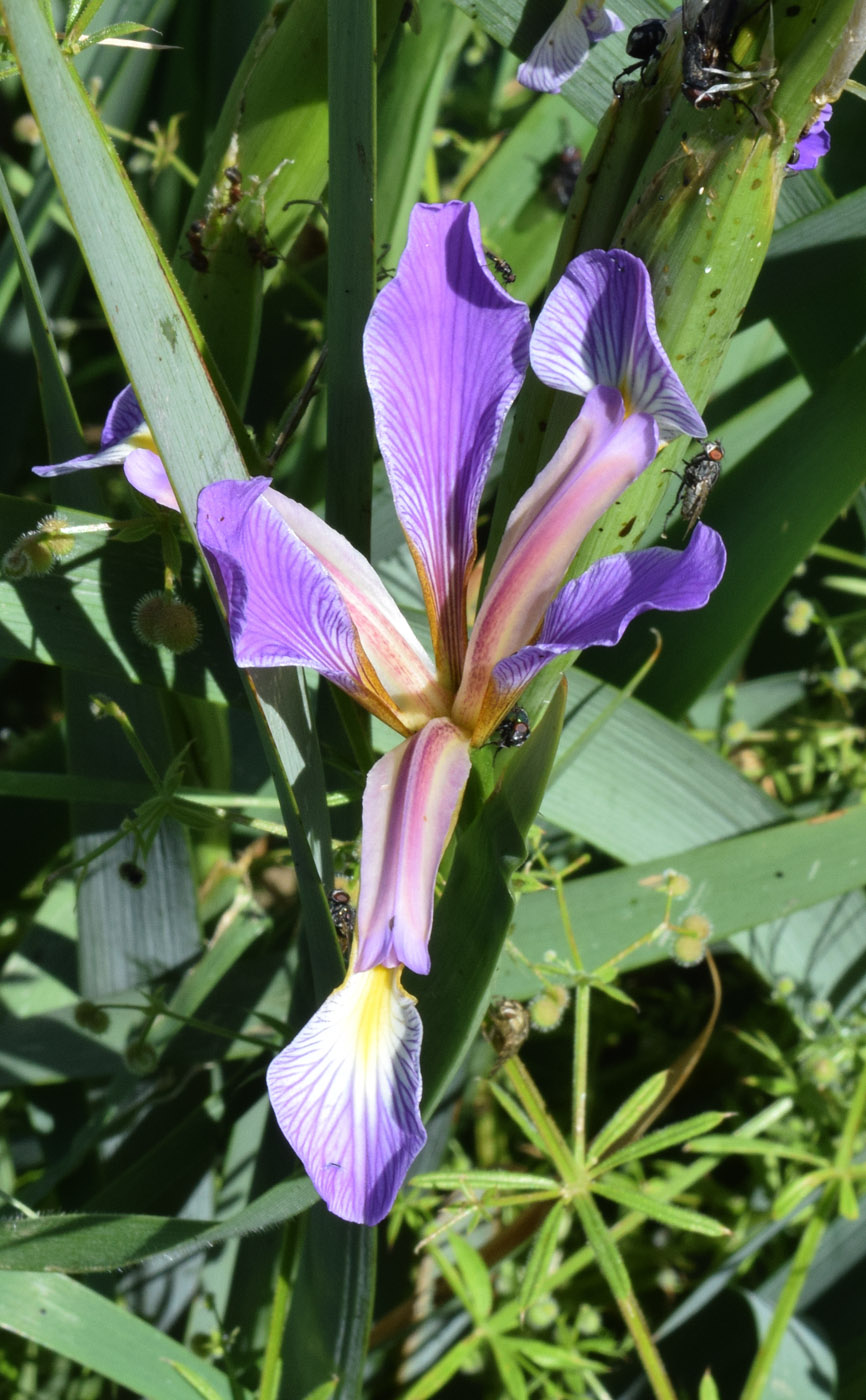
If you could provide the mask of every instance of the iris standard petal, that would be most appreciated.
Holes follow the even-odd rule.
[[[424,591],[439,673],[446,687],[457,685],[466,641],[466,581],[475,557],[476,518],[483,485],[506,414],[523,379],[528,359],[529,318],[526,306],[511,299],[487,269],[476,210],[469,204],[453,202],[442,205],[417,205],[412,213],[407,246],[394,278],[377,296],[364,333],[365,371],[374,407],[377,435],[394,496],[397,512],[413,553]]]
[[[379,967],[350,974],[289,1045],[270,1065],[267,1076],[269,1097],[280,1127],[330,1210],[345,1220],[374,1226],[388,1213],[411,1164],[427,1139],[419,1113],[421,1082],[419,1063],[422,1027],[413,999],[401,988],[399,970]]]
[[[131,486],[141,494],[153,500],[158,504],[176,511],[180,508],[161,459],[156,453],[143,448],[136,448],[129,452],[124,461],[124,473]]]
[[[653,414],[665,439],[683,432],[693,437],[705,436],[706,428],[669,361],[657,333],[649,276],[641,260],[628,252],[592,250],[572,260],[548,298],[533,331],[530,356],[533,369],[543,383],[584,396],[597,384],[619,388],[629,414],[637,411]]]
[[[679,551],[659,547],[611,556],[595,562],[582,576],[566,584],[549,608],[537,643],[500,662],[494,670],[494,683],[503,695],[519,694],[543,665],[560,654],[595,646],[612,646],[619,641],[629,623],[638,615],[653,608],[662,611],[685,611],[703,607],[723,576],[727,556],[719,533],[698,523],[686,549]]]
[[[518,67],[517,78],[522,85],[537,91],[559,93],[564,82],[582,67],[592,45],[625,27],[619,17],[601,6],[588,6],[581,0],[569,0],[565,6],[536,45],[527,59]]]
[[[334,581],[314,554],[287,527],[278,512],[263,499],[269,485],[265,477],[243,482],[232,479],[209,485],[199,495],[197,522],[198,535],[212,565],[228,615],[231,639],[237,664],[249,667],[300,665],[316,669],[391,724],[395,724],[393,707],[363,658],[349,612]]]
[[[363,800],[360,898],[358,905],[359,947],[352,967],[360,971],[380,963],[390,967],[402,963],[417,973],[426,975],[430,967],[428,944],[432,922],[437,871],[455,822],[470,769],[468,736],[446,719],[431,720],[422,730],[377,761],[368,774]]]
[[[594,522],[655,457],[658,435],[654,419],[640,412],[624,418],[622,399],[616,389],[592,389],[558,451],[517,504],[507,525],[470,638],[463,681],[452,712],[455,721],[474,731],[474,741],[479,741],[479,716],[494,665],[532,640],[579,546]],[[486,733],[494,721],[484,708],[483,725]]]

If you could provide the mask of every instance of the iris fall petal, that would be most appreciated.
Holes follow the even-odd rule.
[[[158,504],[176,511],[180,509],[174,492],[161,459],[156,453],[144,448],[135,448],[126,455],[123,466],[124,473],[131,486],[141,494],[153,500]]]
[[[421,1082],[419,1063],[422,1027],[413,999],[401,988],[399,970],[378,967],[350,974],[295,1038],[271,1063],[267,1075],[269,1098],[281,1129],[302,1162],[315,1187],[333,1213],[349,1221],[375,1226],[388,1213],[406,1174],[427,1138],[419,1113]]]

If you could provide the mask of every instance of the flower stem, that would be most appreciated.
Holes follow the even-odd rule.
[[[268,1329],[258,1400],[277,1400],[282,1370],[282,1344],[291,1299],[290,1276],[294,1256],[295,1228],[290,1221],[284,1229],[283,1240]]]
[[[598,1266],[605,1278],[631,1336],[653,1394],[657,1400],[676,1400],[676,1395],[631,1285],[624,1261],[593,1200],[588,1196],[574,1197],[575,1208]]]
[[[774,1360],[796,1309],[803,1286],[824,1233],[836,1213],[840,1184],[850,1169],[856,1135],[866,1108],[866,1062],[864,1062],[835,1156],[835,1176],[825,1187],[805,1228],[767,1331],[757,1353],[741,1396],[741,1400],[760,1400],[766,1393]]]

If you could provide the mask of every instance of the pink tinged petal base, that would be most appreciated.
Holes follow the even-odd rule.
[[[644,412],[655,416],[664,439],[685,433],[693,437],[705,436],[706,428],[673,368],[657,334],[649,275],[641,260],[628,252],[594,250],[574,258],[550,295],[537,321],[531,344],[531,366],[542,381],[558,389],[586,396],[596,384],[619,388],[629,413]]]
[[[267,1076],[269,1097],[280,1128],[304,1166],[317,1191],[333,1213],[345,1220],[373,1226],[387,1215],[410,1166],[427,1139],[419,1109],[421,1091],[420,1056],[422,1025],[413,1000],[400,986],[400,971],[378,967],[349,975],[284,1051],[271,1063]]]
[[[142,448],[134,448],[127,456],[124,462],[124,473],[131,486],[141,494],[153,500],[158,504],[178,512],[180,508],[161,459],[156,453]]]
[[[443,205],[417,205],[412,213],[407,246],[395,277],[376,298],[364,336],[365,371],[374,407],[377,435],[400,519],[421,577],[440,675],[447,686],[457,685],[466,642],[466,583],[476,554],[475,525],[482,489],[507,412],[523,380],[528,360],[529,319],[527,306],[513,300],[487,269],[475,207],[454,201]]]
[[[315,555],[337,587],[359,638],[365,656],[371,664],[377,678],[400,714],[403,729],[417,729],[433,716],[448,714],[452,697],[438,684],[430,659],[370,563],[340,534],[300,504],[271,489],[264,493],[264,498],[282,518],[293,535]]]
[[[421,731],[377,761],[368,774],[363,801],[362,824],[361,883],[358,911],[359,942],[352,970],[360,971],[381,963],[390,967],[402,963],[421,975],[430,971],[428,944],[432,924],[437,871],[455,822],[470,769],[468,736],[446,719],[432,720]]]
[[[368,677],[349,613],[334,581],[313,553],[286,527],[279,514],[263,498],[269,483],[265,477],[245,482],[230,480],[204,487],[198,498],[197,531],[213,568],[228,615],[231,639],[237,664],[248,667],[305,666],[315,669],[392,724],[387,698],[379,695]]]
[[[617,391],[601,387],[590,392],[577,420],[570,428],[557,453],[516,506],[508,522],[470,639],[464,678],[452,712],[455,721],[473,730],[473,743],[483,740],[502,713],[493,694],[481,709],[494,666],[526,645],[533,637],[584,537],[607,508],[655,457],[658,437],[654,419],[637,413],[624,420],[622,399]]]
[[[703,608],[723,576],[727,557],[720,535],[709,527],[698,524],[685,551],[677,551],[660,547],[605,558],[592,565],[581,577],[566,584],[550,607],[537,643],[500,662],[494,670],[494,682],[502,695],[518,695],[543,665],[556,656],[594,646],[613,646],[619,641],[629,623],[638,615],[651,609],[676,612]]]
[[[623,22],[614,14],[599,6],[587,6],[583,0],[569,0],[563,9],[536,45],[526,61],[518,67],[517,77],[520,84],[537,91],[558,93],[563,85],[584,63],[593,44],[624,28]]]

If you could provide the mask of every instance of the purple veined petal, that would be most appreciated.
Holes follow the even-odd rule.
[[[358,944],[353,969],[362,971],[380,963],[390,966],[402,963],[421,975],[430,971],[428,942],[432,925],[436,875],[446,846],[452,832],[470,770],[468,736],[446,719],[431,720],[424,728],[375,763],[368,774],[363,800],[360,898],[358,904]]]
[[[825,129],[833,111],[832,104],[827,104],[821,108],[816,119],[799,138],[791,158],[785,168],[787,173],[802,173],[816,168],[819,160],[829,152],[831,142],[829,133]]]
[[[374,407],[377,435],[402,526],[410,545],[423,587],[439,673],[444,685],[453,689],[460,674],[466,641],[466,584],[476,554],[476,518],[483,485],[506,414],[523,380],[528,360],[529,310],[507,294],[486,267],[477,213],[473,205],[452,202],[442,205],[417,205],[412,213],[407,246],[393,280],[377,295],[364,336],[364,367]]]
[[[558,93],[565,81],[577,72],[587,58],[591,46],[625,27],[619,17],[600,6],[588,6],[584,0],[569,0],[526,59],[518,68],[517,77],[521,84],[536,91]]]
[[[269,1098],[280,1127],[330,1211],[345,1220],[374,1226],[388,1213],[412,1163],[427,1139],[419,1111],[421,1089],[420,1056],[422,1025],[413,1000],[401,987],[399,969],[376,968],[350,974],[287,1048],[272,1061],[267,1074]]]
[[[617,388],[623,396],[627,413],[644,412],[655,416],[663,439],[685,433],[693,437],[706,436],[705,426],[671,365],[657,333],[649,276],[642,260],[627,252],[594,250],[575,257],[547,299],[532,336],[530,358],[534,371],[545,384],[583,396],[598,384]]]
[[[409,728],[418,728],[433,716],[446,714],[450,710],[451,697],[437,681],[429,658],[373,567],[346,539],[312,512],[278,492],[269,489],[264,497],[281,516],[290,530],[320,561],[338,588],[356,630],[364,651],[379,681]]]
[[[245,667],[308,666],[326,676],[395,728],[406,728],[359,646],[356,630],[339,588],[314,553],[292,532],[268,498],[273,497],[267,477],[246,481],[228,480],[206,486],[199,495],[197,521],[199,537],[213,567],[228,616],[236,663]]]
[[[703,608],[724,574],[726,554],[721,537],[715,530],[698,523],[686,549],[681,551],[658,547],[606,557],[593,564],[583,575],[565,585],[548,610],[538,641],[499,663],[492,676],[503,706],[521,692],[541,667],[554,657],[593,646],[613,646],[619,641],[630,621],[647,610],[684,611]]]
[[[101,436],[101,449],[109,448],[131,437],[143,429],[147,431],[143,416],[134,390],[131,385],[123,389],[114,400],[108,412]]]
[[[142,448],[136,448],[129,452],[124,461],[124,473],[131,486],[141,494],[153,500],[158,504],[178,512],[180,508],[161,459],[156,453]]]
[[[606,509],[655,457],[659,435],[653,417],[638,412],[624,419],[622,399],[616,389],[598,388],[591,391],[556,454],[515,507],[508,521],[470,638],[463,680],[452,711],[454,721],[473,731],[473,743],[486,736],[493,721],[484,699],[494,666],[523,647],[534,637],[550,604],[584,537]]]

